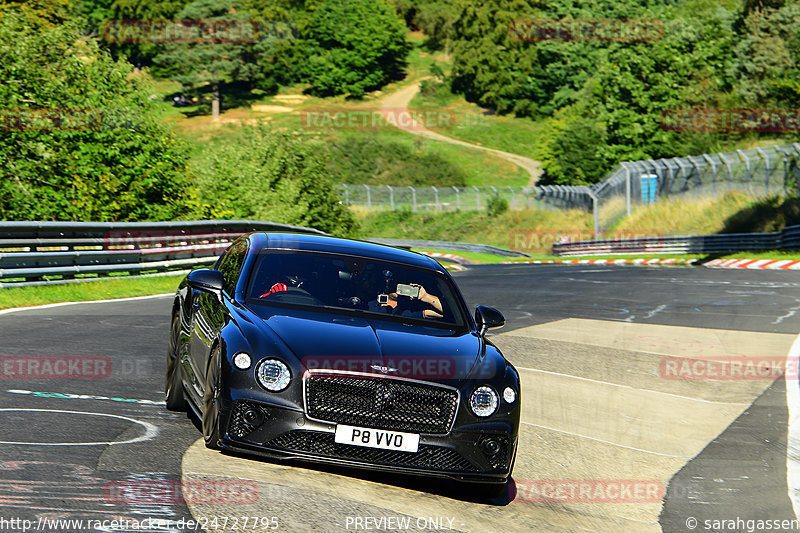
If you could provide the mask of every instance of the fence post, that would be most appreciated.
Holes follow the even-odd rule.
[[[509,189],[511,195],[510,204],[510,209],[514,209],[514,189],[510,186],[506,187]]]
[[[366,190],[367,198],[367,208],[370,209],[371,209],[371,195],[369,186],[365,184],[364,186]]]
[[[782,146],[774,146],[783,156],[784,162],[784,177],[783,181],[784,191],[786,191],[788,187],[789,165],[788,159],[788,155]]]
[[[626,181],[626,211],[627,217],[631,217],[631,173],[629,168],[627,162],[621,162],[622,165],[625,171]]]
[[[348,185],[344,184],[345,194],[345,205],[349,205],[349,189]]]
[[[417,206],[416,191],[414,187],[412,186],[407,187],[410,189],[412,193],[413,211],[413,212],[417,212]]]
[[[459,187],[453,186],[451,187],[455,190],[456,196],[456,210],[460,210],[460,192],[458,188]]]
[[[392,186],[388,185],[385,186],[389,189],[390,201],[390,207],[393,212],[395,209],[394,201],[393,190]]]
[[[434,186],[430,187],[433,189],[435,197],[435,207],[437,212],[441,211],[441,207],[439,201],[438,188]]]
[[[701,170],[697,162],[694,158],[690,156],[689,160],[694,168],[694,170],[696,173],[700,182],[701,188],[703,184],[702,174]]]
[[[769,158],[767,154],[759,147],[757,147],[756,150],[765,162],[765,182],[766,194],[769,194],[769,188],[770,184],[769,183],[771,175],[771,163]]]
[[[747,180],[747,190],[748,194],[752,195],[751,190],[750,184],[752,176],[751,171],[750,160],[742,150],[738,148],[737,153],[741,159],[745,161],[746,170],[747,174],[746,178]]]
[[[599,220],[598,203],[598,199],[596,195],[588,188],[587,193],[590,197],[592,201],[593,220],[594,232],[594,238],[595,240],[599,239]]]
[[[704,159],[711,165],[712,169],[712,194],[716,194],[716,185],[717,169],[716,164],[712,158],[707,154],[703,154]]]
[[[686,170],[683,163],[682,162],[682,158],[674,158],[673,160],[680,169],[680,172],[684,180],[684,183],[687,184],[689,179],[689,174]]]
[[[728,177],[727,184],[728,182],[728,190],[732,189],[731,188],[732,176],[732,169],[731,162],[726,158],[725,157],[723,153],[719,153],[721,154],[718,154],[720,158],[725,164],[727,169]]]

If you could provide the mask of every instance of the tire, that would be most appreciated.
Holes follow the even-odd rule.
[[[206,377],[202,405],[203,409],[202,414],[202,429],[206,447],[215,450],[220,450],[219,441],[219,403],[221,371],[220,366],[220,349],[218,346],[213,350]]]
[[[178,359],[179,355],[181,328],[180,316],[176,314],[173,318],[171,327],[168,351],[166,364],[165,383],[165,400],[167,409],[173,411],[185,411],[187,407],[183,387],[181,376],[181,366]]]

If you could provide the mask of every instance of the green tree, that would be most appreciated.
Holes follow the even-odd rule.
[[[155,57],[154,62],[164,69],[164,73],[188,87],[193,87],[199,84],[211,83],[213,95],[212,106],[212,115],[215,119],[219,117],[220,107],[220,84],[224,82],[236,81],[253,82],[259,77],[251,55],[252,42],[249,37],[241,42],[233,42],[222,39],[216,41],[195,43],[175,42],[166,44],[162,53]],[[207,20],[227,21],[231,20],[248,21],[249,17],[245,12],[236,10],[240,7],[238,0],[195,0],[177,13],[176,20]],[[253,40],[257,37],[257,33],[253,32]]]
[[[308,226],[338,235],[350,235],[355,226],[354,218],[334,192],[330,173],[314,147],[291,135],[275,131],[264,125],[244,127],[236,140],[219,151],[207,153],[193,164],[196,181],[195,214],[202,218],[241,218],[267,220],[275,222]]]
[[[90,39],[82,37],[77,25],[72,23],[45,29],[34,27],[25,17],[6,13],[0,20],[0,80],[0,98],[4,108],[0,122],[0,220],[167,220],[183,214],[186,191],[186,169],[185,150],[158,120],[156,105],[149,97],[152,91],[145,76],[132,77],[130,64],[115,62]]]
[[[424,45],[429,49],[436,50],[444,49],[448,53],[450,41],[453,35],[453,25],[458,15],[456,7],[456,0],[431,0],[422,2],[415,0],[394,0],[394,5],[397,12],[405,21],[407,26],[412,29],[420,29],[428,38]]]
[[[312,94],[323,96],[346,94],[358,98],[368,91],[377,89],[402,75],[410,45],[405,39],[406,28],[393,9],[381,0],[322,0],[316,8],[307,28],[300,34],[304,41],[305,65],[303,72]]]
[[[543,184],[580,185],[595,183],[603,178],[609,165],[603,158],[602,149],[606,142],[606,133],[602,123],[587,117],[579,107],[572,106],[557,111],[554,118],[548,121],[548,135],[543,135],[538,141],[538,151],[544,173],[540,181]]]
[[[790,3],[782,7],[774,8],[751,9],[742,24],[743,35],[736,44],[730,69],[730,76],[735,79],[735,92],[747,105],[778,106],[795,106],[800,102],[800,6],[796,3]]]
[[[102,31],[103,25],[108,21],[114,18],[114,10],[113,5],[116,0],[74,0],[74,6],[73,10],[75,14],[83,18],[86,23],[85,31],[90,35],[96,36],[100,36]]]
[[[616,2],[559,0],[543,3],[532,0],[494,0],[480,4],[459,0],[459,15],[454,25],[453,66],[450,81],[452,90],[475,102],[500,112],[547,120],[548,126],[537,143],[545,171],[544,183],[592,183],[621,160],[663,157],[715,142],[714,134],[678,133],[662,128],[662,114],[668,110],[696,107],[718,107],[728,102],[732,79],[727,70],[736,38],[733,29],[736,11],[731,9],[732,1],[698,0],[676,3],[665,0],[620,0]],[[525,19],[651,19],[648,37],[640,41],[615,38],[544,40]]]
[[[297,38],[299,34],[306,32],[317,3],[317,0],[275,0],[268,2],[261,0],[242,0],[242,5],[253,17],[263,25],[264,30],[258,41],[253,47],[253,54],[258,67],[259,78],[257,82],[261,89],[267,90],[282,85],[288,85],[301,81],[303,74],[303,65],[307,56],[304,50],[305,41]]]
[[[155,2],[151,0],[72,0],[74,5],[73,11],[85,21],[84,32],[88,35],[98,38],[101,46],[108,51],[116,58],[126,58],[133,64],[139,66],[152,66],[152,59],[164,48],[159,44],[144,40],[137,42],[117,42],[110,25],[115,21],[133,21],[174,20],[176,14],[191,0],[167,0]]]
[[[0,0],[0,16],[6,13],[16,13],[22,16],[32,25],[37,26],[51,27],[63,23],[70,18],[73,5],[69,0]]]

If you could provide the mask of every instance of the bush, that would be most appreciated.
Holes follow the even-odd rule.
[[[377,139],[373,136],[359,136],[349,135],[327,141],[325,148],[328,169],[337,183],[403,186],[466,186],[466,176],[463,170],[435,154],[426,153],[424,142],[415,142],[414,147],[401,143]]]
[[[36,27],[27,18],[7,12],[0,19],[0,88],[5,124],[0,127],[0,220],[134,221],[139,220],[167,220],[184,214],[186,189],[186,151],[158,119],[157,103],[150,99],[151,90],[147,76],[132,76],[131,64],[116,62],[92,40],[82,37],[78,27],[72,23],[54,27]]]
[[[495,217],[504,213],[508,210],[509,206],[509,202],[505,199],[498,196],[492,196],[487,203],[487,212],[490,217]]]
[[[196,178],[195,216],[199,218],[228,218],[255,219],[281,223],[308,226],[337,235],[351,235],[355,228],[354,218],[333,190],[331,175],[310,145],[288,134],[274,131],[265,125],[244,127],[236,139],[217,152],[207,153],[192,165]]]

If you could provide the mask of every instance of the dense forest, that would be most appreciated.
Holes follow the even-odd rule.
[[[459,95],[495,113],[548,124],[534,143],[545,172],[543,183],[580,184],[597,182],[619,161],[718,151],[753,135],[745,131],[686,131],[664,125],[664,117],[674,110],[797,110],[800,106],[800,3],[787,0],[554,0],[542,3],[535,0],[385,0],[0,0],[0,99],[3,103],[0,131],[0,220],[157,220],[222,216],[249,217],[309,225],[344,235],[353,229],[353,219],[333,192],[330,167],[320,162],[320,153],[289,134],[262,127],[246,129],[238,142],[191,165],[181,139],[159,120],[158,105],[151,97],[153,79],[176,80],[189,90],[212,86],[216,101],[231,88],[276,93],[281,87],[302,84],[308,95],[356,100],[403,77],[410,48],[407,31],[422,30],[427,50],[446,53],[451,65],[436,89]],[[254,25],[255,38],[193,43],[143,38],[148,21],[235,20]],[[624,38],[620,34],[550,31],[565,21],[638,21],[651,29],[646,38]],[[769,133],[776,141],[797,140],[797,123],[793,129]],[[122,34],[112,21],[139,21],[134,33]],[[59,125],[53,128],[52,110],[60,110]]]
[[[736,131],[672,131],[662,126],[664,114],[672,110],[697,109],[776,109],[796,112],[800,105],[800,3],[788,0],[551,0],[547,2],[511,0],[480,2],[445,0],[428,3],[397,0],[404,18],[430,35],[433,42],[452,51],[453,63],[449,89],[497,112],[549,120],[549,133],[538,140],[548,183],[571,184],[596,182],[619,161],[719,151],[745,134]],[[656,22],[661,32],[639,43],[613,37],[589,39],[546,38],[535,42],[515,34],[513,22],[524,18],[557,20],[638,19]],[[797,123],[786,133],[797,139]]]

